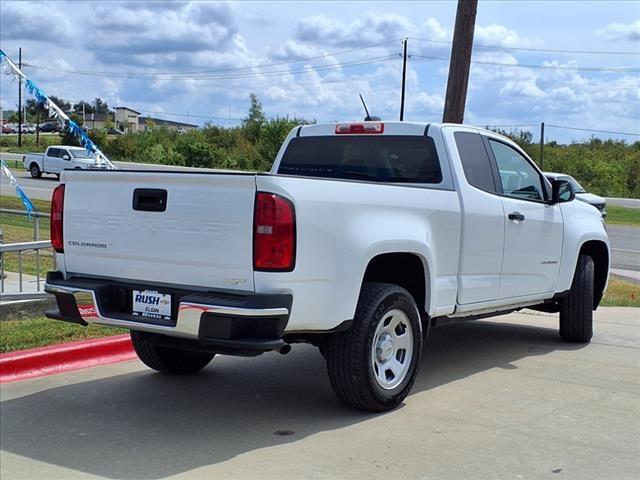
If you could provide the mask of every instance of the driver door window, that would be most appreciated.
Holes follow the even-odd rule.
[[[525,200],[530,200],[543,201],[544,197],[542,183],[540,175],[522,155],[512,148],[502,143],[490,139],[489,143],[493,152],[498,168],[504,195]]]

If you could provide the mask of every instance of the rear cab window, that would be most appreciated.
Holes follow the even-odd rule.
[[[368,135],[354,135],[332,136],[321,136],[296,137],[291,140],[284,153],[278,169],[278,174],[394,183],[440,184],[443,178],[441,167],[433,139],[427,136],[391,135],[376,136]]]

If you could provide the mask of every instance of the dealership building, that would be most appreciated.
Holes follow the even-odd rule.
[[[126,107],[115,107],[115,113],[101,114],[86,114],[85,119],[84,127],[88,129],[99,129],[104,128],[109,121],[113,127],[126,133],[133,133],[142,131],[146,131],[153,128],[164,128],[171,130],[189,131],[198,128],[198,125],[156,118],[149,116],[141,116],[141,113],[130,108]]]

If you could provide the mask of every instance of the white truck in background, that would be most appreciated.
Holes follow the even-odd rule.
[[[93,154],[89,153],[85,148],[70,146],[49,146],[43,154],[29,153],[23,156],[23,164],[25,169],[28,170],[33,178],[40,178],[43,173],[54,174],[59,177],[63,170],[68,169],[74,169],[107,168],[97,166]]]
[[[341,401],[368,412],[394,409],[409,393],[419,368],[424,337],[431,328],[452,322],[495,316],[527,307],[559,314],[560,338],[570,342],[588,342],[592,335],[593,316],[607,285],[609,266],[609,241],[599,212],[587,204],[575,201],[571,183],[559,179],[550,183],[517,144],[493,132],[461,125],[369,121],[296,127],[284,141],[270,174],[112,170],[64,171],[52,199],[51,236],[58,270],[47,274],[46,290],[57,297],[58,310],[47,312],[49,318],[86,325],[92,323],[129,328],[137,356],[152,369],[171,374],[193,373],[205,367],[216,354],[257,355],[267,351],[289,352],[292,343],[305,342],[318,346],[325,358],[332,387]]]

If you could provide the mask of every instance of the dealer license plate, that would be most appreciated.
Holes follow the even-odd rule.
[[[171,319],[171,295],[151,290],[132,290],[133,302],[132,313],[135,315],[157,318],[167,319]]]

